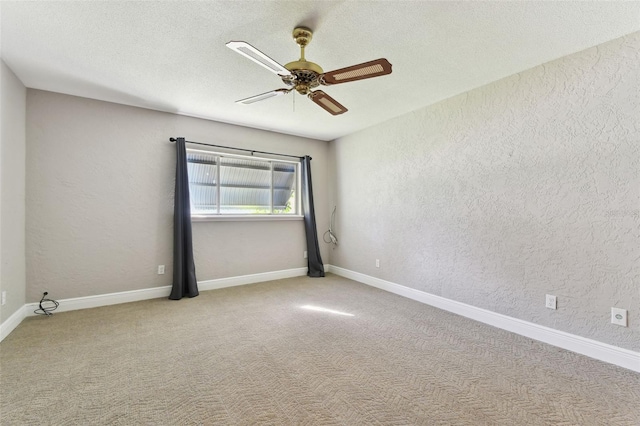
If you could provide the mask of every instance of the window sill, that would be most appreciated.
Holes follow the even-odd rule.
[[[193,222],[223,221],[282,221],[303,220],[304,216],[300,215],[229,215],[217,215],[213,216],[197,215],[192,215],[191,220]]]

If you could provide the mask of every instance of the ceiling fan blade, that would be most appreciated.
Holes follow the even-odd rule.
[[[288,93],[292,90],[288,89],[277,89],[272,91],[257,95],[251,97],[236,101],[236,103],[250,104],[264,100],[270,98],[283,95]]]
[[[288,76],[292,75],[289,70],[288,70],[271,58],[246,42],[240,41],[231,41],[226,44],[226,46],[240,54],[257,63],[272,72],[280,76]]]
[[[392,73],[392,66],[384,57],[376,60],[324,73],[321,77],[321,84],[328,85],[343,83],[385,75]]]
[[[316,90],[316,91],[309,93],[308,97],[314,102],[333,115],[338,115],[344,113],[349,110],[334,99],[321,90]]]

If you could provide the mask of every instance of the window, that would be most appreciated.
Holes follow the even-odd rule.
[[[298,196],[298,163],[293,161],[264,159],[251,156],[224,154],[208,151],[187,149],[187,160],[192,217],[247,216],[300,216]]]

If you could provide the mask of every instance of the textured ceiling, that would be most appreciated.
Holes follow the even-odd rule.
[[[4,2],[0,3],[2,19],[2,58],[27,87],[81,96],[325,140],[331,140],[557,58],[640,30],[640,2],[504,2],[340,1],[76,2]],[[233,101],[283,87],[278,77],[225,47],[226,41],[245,40],[282,64],[298,59],[299,51],[290,34],[297,24],[313,28],[315,37],[306,50],[306,58],[321,65],[327,71],[383,57],[393,63],[392,75],[323,88],[350,111],[340,116],[332,116],[306,98],[294,93],[250,105],[237,105]]]

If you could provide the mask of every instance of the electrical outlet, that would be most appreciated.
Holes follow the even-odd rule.
[[[557,299],[555,295],[551,295],[547,294],[546,297],[546,302],[545,306],[548,308],[556,310],[557,308]]]
[[[2,291],[1,294],[1,305],[5,305],[6,303],[6,291]]]
[[[306,258],[304,259],[308,258],[308,253],[309,252],[305,251],[303,253],[303,258]]]
[[[158,267],[157,274],[161,275],[164,274],[165,274],[165,265],[159,265]]]
[[[376,259],[375,264],[376,268],[379,268],[380,266],[380,260],[378,259]]]
[[[612,307],[611,310],[611,323],[625,327],[627,327],[627,310],[625,309],[618,308]]]

